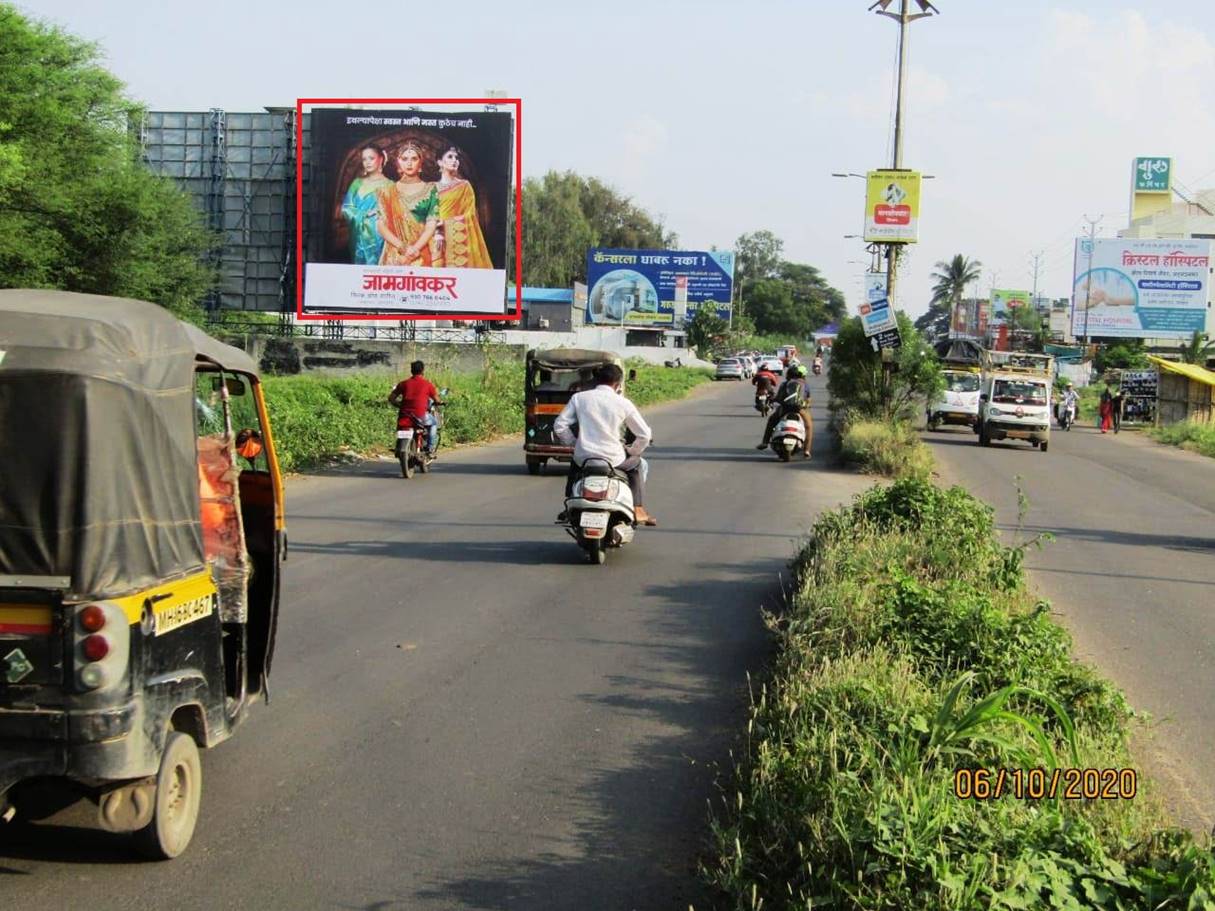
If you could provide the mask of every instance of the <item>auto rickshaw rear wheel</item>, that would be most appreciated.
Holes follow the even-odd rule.
[[[156,778],[155,804],[151,821],[134,835],[135,845],[139,853],[151,859],[166,860],[179,856],[189,844],[195,829],[200,805],[202,779],[200,758],[196,744],[190,735],[170,730]]]

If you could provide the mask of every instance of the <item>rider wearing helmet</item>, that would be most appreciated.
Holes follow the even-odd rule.
[[[757,450],[765,450],[770,444],[772,436],[779,421],[789,414],[795,412],[799,414],[806,430],[806,443],[803,455],[807,459],[811,457],[812,421],[809,411],[811,398],[805,382],[806,371],[804,367],[795,363],[788,367],[785,380],[776,393],[776,407],[767,422],[761,443],[756,446]]]

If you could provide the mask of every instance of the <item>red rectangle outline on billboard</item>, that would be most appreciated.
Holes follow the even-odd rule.
[[[503,321],[522,321],[522,185],[521,98],[464,98],[417,99],[383,98],[297,98],[296,105],[296,319],[307,321],[354,320],[436,320],[469,319]],[[496,314],[474,313],[395,314],[305,315],[302,310],[303,292],[303,106],[307,105],[377,104],[452,104],[513,105],[515,110],[515,270],[516,307],[513,313]]]

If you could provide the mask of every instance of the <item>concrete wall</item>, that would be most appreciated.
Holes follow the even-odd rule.
[[[409,365],[414,359],[422,359],[430,367],[461,372],[472,372],[482,369],[485,364],[484,350],[474,345],[440,344],[420,344],[375,340],[335,340],[265,337],[248,337],[244,347],[264,371],[280,374],[320,373],[341,374],[371,370],[407,374]],[[523,352],[518,348],[503,348],[500,353],[521,357]]]
[[[625,330],[618,327],[582,327],[572,332],[509,330],[492,333],[493,343],[484,348],[472,344],[416,343],[383,340],[290,338],[245,335],[242,345],[265,372],[289,375],[310,373],[338,375],[371,370],[404,374],[412,360],[421,359],[430,367],[461,372],[474,372],[484,368],[487,350],[495,355],[522,358],[529,348],[575,347],[611,351],[625,358],[639,358],[648,363],[659,364],[679,358],[685,366],[713,366],[709,362],[696,359],[691,350],[671,347],[629,346],[625,344]]]

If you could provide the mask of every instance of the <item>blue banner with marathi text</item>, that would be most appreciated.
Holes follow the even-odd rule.
[[[587,271],[588,300],[587,321],[592,324],[681,328],[701,305],[714,306],[720,318],[729,320],[731,303],[735,253],[731,251],[628,250],[593,248],[588,252]]]

